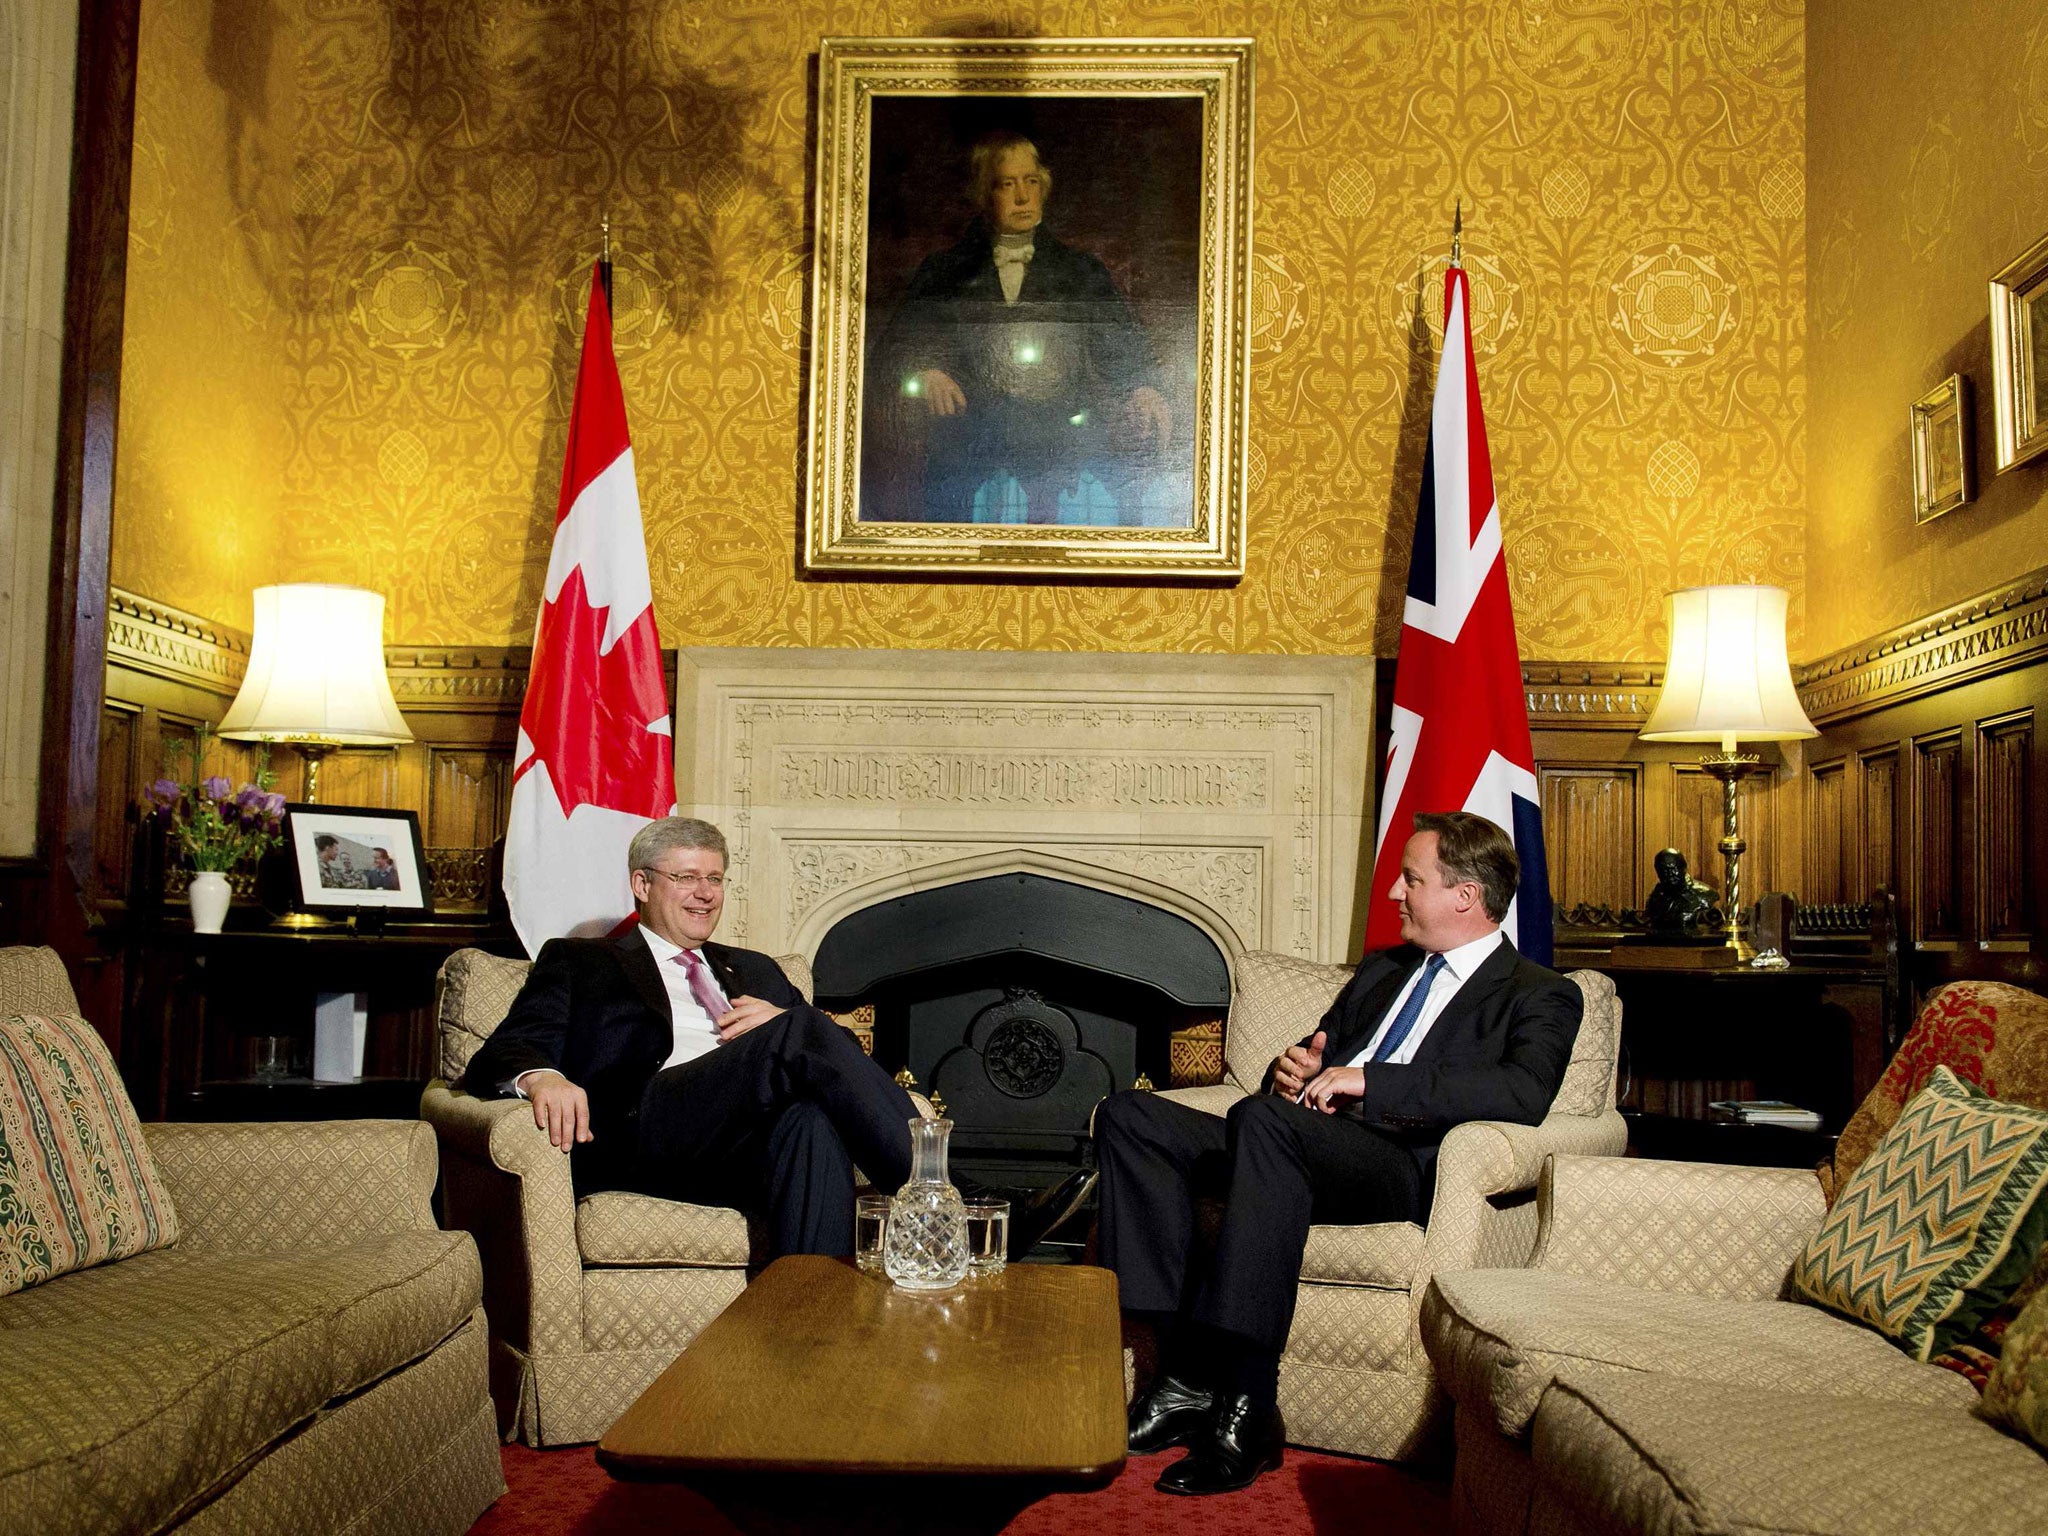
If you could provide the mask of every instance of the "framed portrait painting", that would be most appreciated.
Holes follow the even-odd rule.
[[[1996,464],[2000,473],[2048,452],[2048,236],[2042,238],[1991,279],[1990,290]]]
[[[1916,522],[1925,522],[1964,504],[1975,494],[1971,447],[1970,388],[1967,378],[1954,373],[1910,407],[1911,444]]]
[[[411,811],[293,803],[286,808],[285,854],[293,873],[294,909],[302,911],[376,908],[395,913],[428,913],[433,907],[417,814]]]
[[[1253,45],[1247,40],[824,40],[820,53],[804,564],[813,571],[1239,578],[1244,567]]]

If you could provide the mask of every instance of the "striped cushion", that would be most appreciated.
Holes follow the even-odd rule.
[[[2048,1227],[2048,1111],[1990,1099],[1941,1065],[1841,1188],[1827,1218],[1795,1263],[1791,1283],[1798,1296],[1868,1324],[1923,1361],[1968,1336],[2028,1276]]]
[[[105,1045],[83,1018],[16,1016],[0,1023],[0,1297],[64,1274],[169,1245],[177,1236],[177,1222],[168,1191],[157,1174],[133,1111]]]

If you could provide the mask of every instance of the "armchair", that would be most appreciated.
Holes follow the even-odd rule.
[[[1441,1270],[1522,1265],[1536,1245],[1537,1215],[1531,1192],[1550,1153],[1619,1154],[1626,1144],[1625,1124],[1614,1107],[1615,1064],[1621,1009],[1611,981],[1596,972],[1572,974],[1585,996],[1585,1011],[1566,1077],[1547,1117],[1539,1126],[1477,1121],[1454,1128],[1440,1148],[1433,1205],[1427,1229],[1412,1223],[1312,1227],[1305,1254],[1294,1322],[1280,1368],[1280,1398],[1292,1441],[1320,1448],[1393,1460],[1421,1459],[1440,1441],[1443,1401],[1416,1325],[1421,1299],[1432,1275]],[[1167,1091],[1165,1096],[1222,1116],[1237,1099],[1257,1091],[1269,1062],[1326,1011],[1352,972],[1269,952],[1248,952],[1238,959],[1224,1040],[1225,1070],[1221,1085]]]
[[[485,1309],[489,1320],[492,1391],[504,1436],[543,1447],[596,1440],[708,1322],[742,1291],[753,1246],[746,1218],[738,1211],[615,1191],[576,1198],[567,1164],[518,1099],[479,1099],[455,1088],[471,1056],[505,1016],[524,981],[528,963],[464,948],[442,967],[437,1002],[442,1074],[423,1093],[422,1114],[440,1138],[446,1220],[475,1237],[483,1262]],[[807,960],[785,955],[778,961],[799,990],[809,996],[813,979]]]

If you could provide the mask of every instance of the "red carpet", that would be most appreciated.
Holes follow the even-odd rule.
[[[1430,1536],[1449,1529],[1448,1485],[1431,1477],[1387,1464],[1290,1449],[1282,1469],[1238,1493],[1194,1500],[1156,1493],[1150,1485],[1179,1452],[1130,1460],[1118,1482],[1095,1494],[1048,1496],[1007,1526],[1005,1536],[1051,1536],[1055,1533],[1113,1530],[1120,1536],[1321,1536],[1369,1530],[1376,1536]],[[734,1536],[734,1528],[702,1500],[680,1488],[618,1483],[596,1465],[591,1447],[541,1452],[511,1445],[502,1451],[508,1490],[472,1529],[471,1536],[590,1536],[600,1533],[664,1532],[684,1536]]]

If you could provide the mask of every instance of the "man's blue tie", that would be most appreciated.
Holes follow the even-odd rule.
[[[1435,977],[1445,964],[1443,954],[1431,953],[1428,957],[1419,980],[1412,990],[1370,1058],[1374,1064],[1388,1061],[1405,1041],[1420,1016]]]

